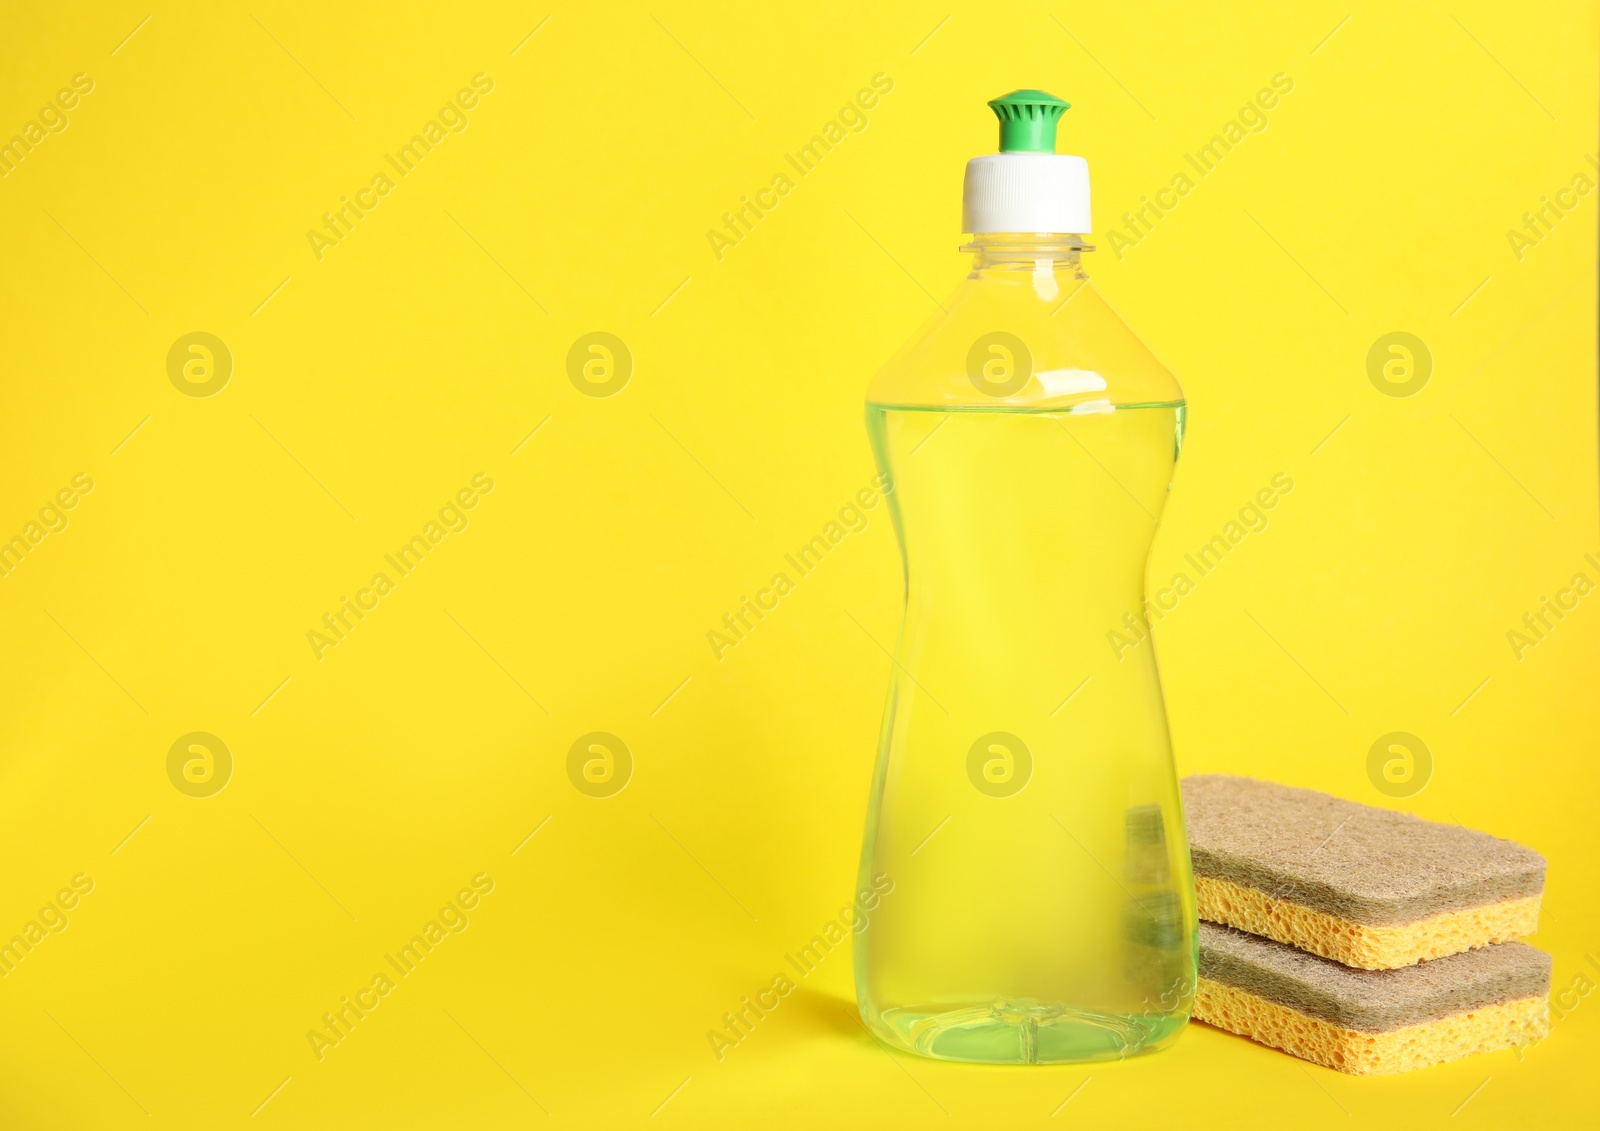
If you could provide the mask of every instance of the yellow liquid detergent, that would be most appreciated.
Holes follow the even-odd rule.
[[[865,1023],[889,1044],[937,1058],[995,1063],[1041,1063],[1119,1058],[1158,1047],[1185,1025],[1194,991],[1196,956],[1193,882],[1154,649],[1113,650],[1107,635],[1144,606],[1146,561],[1181,445],[1185,406],[1177,382],[1114,314],[1081,272],[1079,236],[977,234],[975,269],[923,334],[878,376],[869,392],[867,421],[905,561],[906,604],[883,725],[861,860],[862,886],[886,873],[896,888],[855,943],[858,1000]]]

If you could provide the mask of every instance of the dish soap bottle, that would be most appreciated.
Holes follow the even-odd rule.
[[[1187,1021],[1196,979],[1195,905],[1189,853],[1153,644],[1144,630],[1146,562],[1182,442],[1186,406],[1178,382],[1109,307],[1080,266],[1091,228],[1087,162],[1054,152],[1057,122],[1069,105],[1041,91],[1021,90],[989,103],[1000,119],[1000,152],[967,163],[963,215],[974,266],[938,315],[873,381],[866,416],[904,559],[905,605],[871,793],[860,871],[864,886],[886,873],[895,883],[855,942],[855,974],[861,1017],[888,1044],[938,1059],[993,1063],[1055,1063],[1124,1057],[1167,1044]]]

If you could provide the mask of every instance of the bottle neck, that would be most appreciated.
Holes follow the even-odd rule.
[[[993,277],[997,275],[1021,273],[1034,276],[1051,276],[1080,282],[1088,280],[1080,260],[1081,253],[1095,250],[1082,234],[1065,234],[988,233],[976,235],[958,250],[974,254],[972,277]]]

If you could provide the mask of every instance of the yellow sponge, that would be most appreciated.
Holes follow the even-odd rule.
[[[1545,870],[1544,858],[1530,849],[1483,833],[1335,798],[1326,794],[1238,777],[1199,775],[1182,781],[1200,918],[1233,926],[1363,969],[1391,969],[1517,938],[1536,931]]]
[[[1400,1073],[1539,1039],[1548,1033],[1549,955],[1518,942],[1487,947],[1395,970],[1362,971],[1233,929],[1201,921],[1199,932],[1199,977],[1192,1017],[1344,1073],[1365,1075]]]
[[[1265,892],[1219,879],[1196,876],[1197,912],[1201,918],[1241,928],[1362,969],[1377,970],[1391,969],[1525,936],[1536,932],[1541,900],[1537,895],[1437,914],[1404,924],[1359,923],[1288,900],[1275,900]]]

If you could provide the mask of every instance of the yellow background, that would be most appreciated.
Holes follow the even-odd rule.
[[[900,597],[897,551],[882,509],[721,661],[705,637],[874,476],[860,416],[866,382],[967,269],[957,249],[961,163],[995,144],[986,98],[1037,85],[1071,100],[1061,142],[1093,168],[1099,286],[1185,384],[1191,436],[1150,568],[1161,583],[1279,471],[1296,489],[1159,630],[1179,770],[1251,773],[1484,829],[1539,848],[1550,861],[1540,945],[1554,953],[1557,991],[1600,976],[1595,884],[1600,597],[1591,596],[1519,660],[1505,635],[1600,553],[1596,521],[1595,193],[1519,261],[1505,236],[1596,153],[1595,5],[1019,5],[290,5],[255,5],[8,5],[0,21],[0,139],[13,135],[79,71],[95,89],[0,185],[5,412],[0,415],[0,536],[16,535],[80,471],[96,486],[0,585],[0,942],[80,872],[95,888],[0,984],[0,1123],[9,1128],[724,1126],[751,1112],[771,1126],[1330,1125],[1571,1126],[1591,1098],[1600,1004],[1581,995],[1544,1044],[1392,1079],[1354,1080],[1197,1025],[1166,1053],[1121,1065],[1007,1071],[900,1058],[872,1042],[854,1019],[848,954],[839,951],[719,1063],[705,1037],[849,899]],[[719,262],[705,235],[880,71],[895,83],[869,120]],[[495,881],[471,919],[319,1062],[306,1036],[478,872]],[[458,531],[320,661],[305,635],[481,471],[496,484]],[[1294,91],[1120,263],[1104,237],[1280,71]],[[319,261],[305,236],[480,71],[495,87],[438,149]],[[567,748],[592,730],[616,734],[636,760],[632,780],[612,798],[583,796],[566,777]],[[1421,793],[1389,800],[1366,777],[1368,747],[1392,730],[1423,738],[1435,765]],[[584,396],[566,376],[568,346],[595,329],[622,337],[635,367],[617,396]],[[1384,396],[1366,376],[1368,347],[1398,329],[1429,344],[1434,373],[1414,397]],[[168,780],[167,748],[194,730],[219,736],[236,759],[226,789],[195,799]],[[220,394],[186,397],[167,377],[168,348],[196,329],[224,340],[235,366]]]

